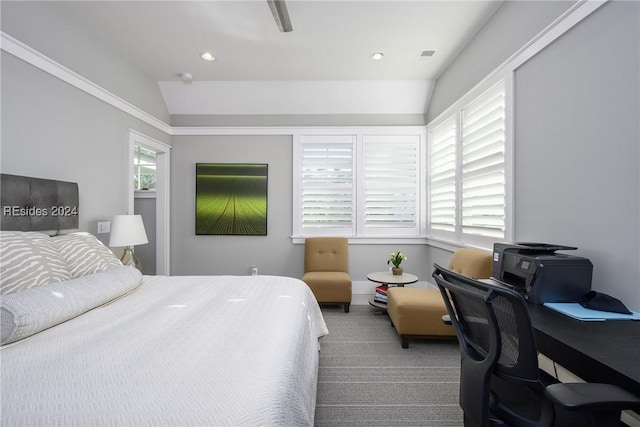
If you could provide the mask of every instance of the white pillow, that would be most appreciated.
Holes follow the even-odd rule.
[[[101,242],[92,234],[84,232],[76,232],[68,234],[54,237],[51,240],[68,266],[70,272],[71,278],[76,278],[91,274],[123,265],[119,259]]]
[[[138,287],[142,282],[142,274],[135,267],[119,266],[102,272],[63,282],[41,286],[6,295],[0,301],[0,345],[8,344],[30,336],[41,331],[78,316],[94,308],[104,304]]]
[[[58,250],[53,244],[50,237],[44,234],[36,232],[2,231],[0,235],[0,294],[4,295],[26,289],[50,283],[60,282],[71,278],[71,273],[65,261],[60,254]]]

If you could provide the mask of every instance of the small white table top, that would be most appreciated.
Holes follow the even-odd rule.
[[[380,272],[368,273],[367,279],[373,282],[391,285],[397,285],[401,286],[417,282],[419,280],[417,276],[412,274],[403,272],[403,275],[394,275],[390,272]]]

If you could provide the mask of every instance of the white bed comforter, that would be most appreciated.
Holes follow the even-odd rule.
[[[318,338],[326,334],[327,330],[316,300],[305,284],[297,279],[268,276],[190,276],[186,277],[156,277],[127,296],[16,343],[1,348],[1,423],[4,427],[23,425],[61,426],[84,425],[154,426],[223,425],[256,425],[311,426],[314,418],[319,345]]]

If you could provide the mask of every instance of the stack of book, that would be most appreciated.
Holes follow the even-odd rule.
[[[387,299],[388,285],[380,285],[375,288],[375,292],[374,301],[380,303],[386,304],[387,303]]]

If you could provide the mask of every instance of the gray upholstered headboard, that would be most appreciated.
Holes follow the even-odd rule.
[[[60,230],[78,229],[78,213],[79,205],[78,184],[69,182],[28,177],[4,174],[0,174],[1,200],[0,229],[18,231],[41,231],[45,230],[56,232]]]

